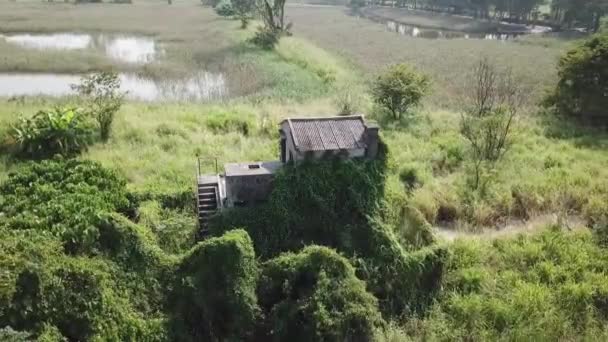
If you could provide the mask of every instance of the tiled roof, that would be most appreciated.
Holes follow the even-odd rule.
[[[296,149],[300,151],[312,151],[335,150],[365,148],[364,135],[366,127],[362,116],[341,116],[337,117],[315,118],[307,118],[287,119]]]

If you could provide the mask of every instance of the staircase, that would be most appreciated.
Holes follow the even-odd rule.
[[[219,188],[217,182],[213,183],[203,182],[199,179],[198,185],[197,204],[199,227],[199,233],[201,238],[205,237],[209,234],[208,227],[209,219],[219,209]]]

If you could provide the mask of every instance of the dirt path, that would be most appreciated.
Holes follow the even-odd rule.
[[[486,227],[474,232],[461,230],[453,227],[441,226],[435,226],[434,231],[437,236],[448,241],[452,241],[459,238],[476,239],[492,239],[512,236],[520,233],[531,234],[536,232],[550,225],[557,224],[571,230],[578,229],[584,229],[586,225],[584,220],[579,216],[572,215],[565,217],[555,214],[544,214],[532,218],[528,220],[512,220],[504,225],[496,227]]]

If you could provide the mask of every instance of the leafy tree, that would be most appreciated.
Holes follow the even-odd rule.
[[[241,341],[251,334],[259,312],[255,291],[258,275],[258,271],[252,242],[248,234],[242,230],[233,230],[220,237],[209,239],[197,245],[181,262],[177,271],[177,282],[172,300],[173,322],[173,330],[176,340],[187,341]]]
[[[399,120],[410,108],[419,104],[422,98],[429,88],[429,80],[426,76],[419,73],[406,64],[399,64],[389,67],[387,70],[377,77],[373,84],[372,93],[375,102],[383,108],[389,111],[394,120]]]
[[[281,36],[289,33],[289,29],[291,28],[291,24],[285,24],[284,17],[284,9],[286,0],[257,0],[256,5],[257,11],[263,19],[264,27],[258,30],[255,35],[251,40],[253,43],[266,49],[272,49],[278,42]]]
[[[475,190],[480,186],[485,172],[493,169],[496,163],[504,156],[510,145],[510,141],[514,120],[518,112],[522,99],[522,93],[511,74],[510,70],[502,71],[497,70],[487,59],[481,59],[473,71],[473,75],[466,89],[470,91],[465,111],[461,118],[461,134],[469,142],[474,171],[472,185]]]
[[[355,276],[355,270],[345,258],[328,248],[309,245],[298,254],[288,253],[264,263],[258,290],[258,296],[266,317],[265,330],[268,334],[263,340],[289,341],[372,341],[375,328],[381,326],[383,322],[378,310],[377,300],[366,291],[365,284]]]
[[[49,158],[56,154],[67,156],[72,156],[79,153],[86,148],[92,141],[92,135],[93,131],[83,112],[75,108],[61,107],[57,107],[50,110],[42,110],[37,113],[31,118],[20,118],[18,123],[13,126],[11,134],[20,147],[20,153],[27,157],[40,158]]]
[[[87,99],[87,111],[96,121],[99,127],[100,136],[103,141],[107,141],[111,133],[111,128],[115,115],[122,105],[124,101],[125,93],[120,91],[120,79],[117,73],[109,72],[102,72],[82,77],[80,84],[72,86],[79,94]]]
[[[587,123],[608,124],[608,95],[608,47],[608,33],[604,33],[593,36],[575,48],[567,52],[560,60],[558,66],[558,82],[554,92],[548,100],[549,104],[555,105],[560,113],[571,116]]]

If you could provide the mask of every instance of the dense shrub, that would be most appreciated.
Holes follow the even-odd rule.
[[[226,17],[230,17],[236,14],[236,12],[234,9],[230,0],[222,0],[215,6],[215,10],[218,15]]]
[[[29,331],[44,336],[64,336],[72,340],[125,340],[141,338],[147,338],[151,340],[162,340],[162,335],[154,326],[155,320],[144,321],[132,310],[127,301],[120,297],[112,276],[113,270],[111,264],[97,259],[68,257],[62,253],[60,244],[35,232],[12,231],[3,233],[0,247],[3,252],[0,258],[0,267],[5,271],[0,289],[0,303],[2,307],[0,314],[0,324],[10,326],[17,330]]]
[[[390,113],[392,118],[395,120],[401,119],[411,107],[417,106],[429,88],[429,79],[424,75],[417,72],[409,66],[405,64],[398,64],[390,67],[376,78],[373,84],[372,93],[375,102]]]
[[[186,341],[235,341],[242,340],[252,333],[259,312],[255,291],[258,272],[252,241],[244,230],[234,230],[216,238],[212,238],[200,243],[187,254],[178,267],[174,294],[170,304],[173,315],[172,331],[175,340]]]
[[[93,134],[93,130],[86,117],[83,112],[77,109],[56,107],[50,110],[43,110],[38,112],[31,118],[25,118],[21,117],[18,123],[13,126],[12,135],[14,139],[19,145],[19,149],[21,154],[27,157],[40,158],[47,158],[57,154],[65,156],[71,156],[77,154],[86,149],[88,145],[92,142]]]
[[[376,300],[371,294],[367,293],[363,282],[356,278],[354,270],[348,260],[326,247],[309,246],[296,254],[288,253],[264,263],[258,290],[258,296],[266,318],[263,340],[284,341],[372,341],[375,328],[382,324]]]
[[[567,52],[559,61],[558,72],[559,81],[555,90],[548,102],[555,105],[561,113],[574,117],[586,123],[595,123],[608,124],[608,99],[606,95],[608,91],[608,33],[603,33],[591,37],[575,48]]]
[[[250,42],[259,47],[266,50],[272,50],[277,45],[282,34],[282,32],[270,29],[263,27],[259,27],[254,35],[250,40]]]
[[[0,185],[0,224],[12,229],[32,229],[61,238],[67,251],[71,253],[90,251],[97,241],[99,233],[97,226],[99,214],[105,212],[119,212],[127,214],[134,211],[133,204],[128,199],[124,180],[111,170],[107,170],[97,163],[88,161],[66,160],[68,161],[55,160],[38,163],[28,163],[16,172],[10,173],[7,181]]]

